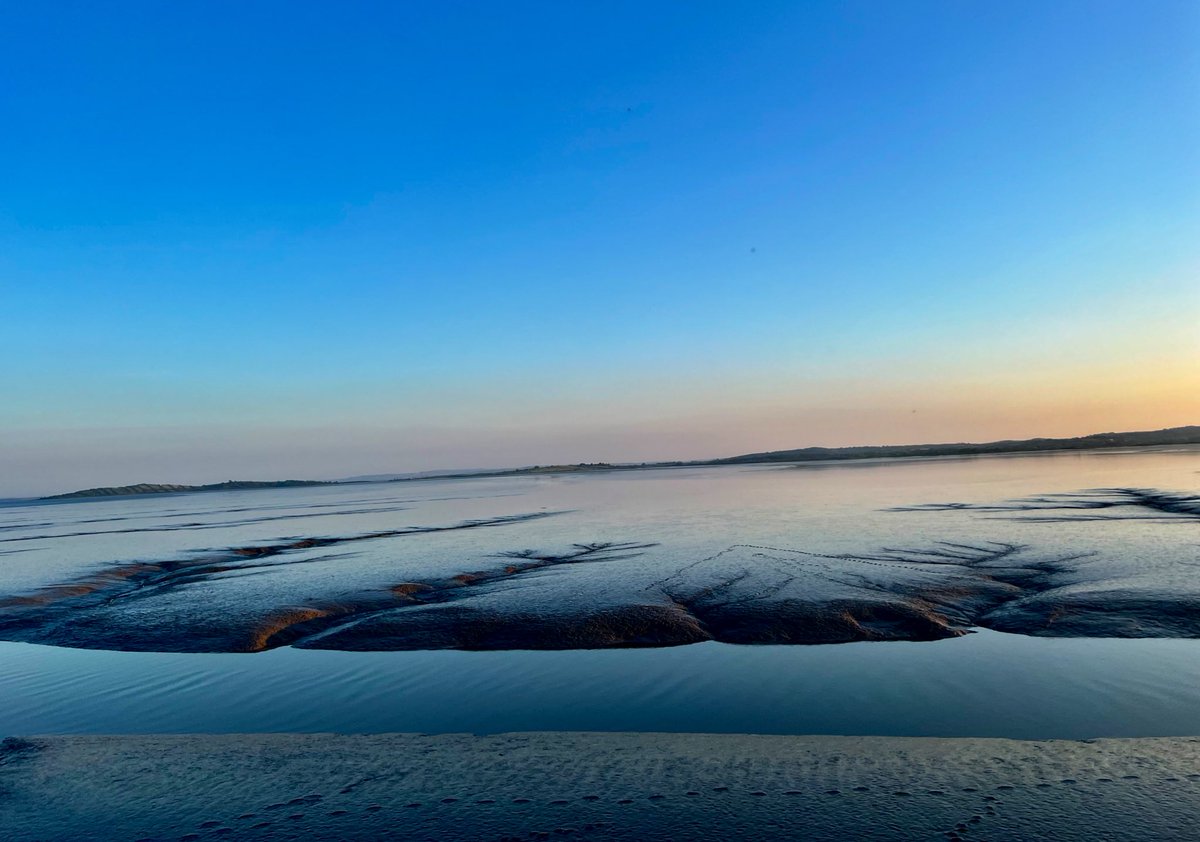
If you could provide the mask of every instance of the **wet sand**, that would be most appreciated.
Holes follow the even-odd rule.
[[[1034,838],[1131,840],[1193,838],[1200,804],[1200,738],[1025,742],[1009,740],[570,733],[521,733],[481,737],[465,735],[262,735],[9,738],[0,751],[0,824],[10,840],[155,839],[549,839],[860,839],[1021,840]]]
[[[1029,636],[1069,638],[1200,638],[1200,587],[1195,532],[1200,520],[1200,445],[1171,450],[842,465],[642,471],[436,480],[407,486],[373,484],[0,505],[0,641],[102,650],[210,653],[259,652],[287,647],[342,651],[625,649],[702,643],[791,644],[940,640],[984,629]]]

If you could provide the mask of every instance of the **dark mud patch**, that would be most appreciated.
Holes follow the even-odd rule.
[[[1077,596],[1067,599],[1058,598],[1053,594],[1001,606],[988,614],[983,625],[998,631],[1048,637],[1112,637],[1117,638],[1200,637],[1200,597],[1165,593],[1151,597],[1136,593],[1116,592]]]
[[[329,516],[388,513],[408,510],[406,505],[384,507],[344,508],[337,511],[315,513],[310,511],[286,514],[278,514],[232,520],[198,521],[113,529],[99,529],[49,533],[0,538],[0,543],[9,543],[79,537],[142,533],[154,533],[222,529],[276,521],[299,520],[310,520],[317,514]],[[132,518],[117,518],[75,522],[81,524],[127,520]],[[164,515],[163,517],[174,517],[178,515]]]
[[[436,649],[484,650],[528,649],[539,650],[658,647],[688,644],[712,639],[712,635],[680,606],[636,605],[587,610],[569,614],[541,613],[499,613],[451,603],[401,612],[387,612],[344,625],[325,635],[316,636],[298,644],[299,648],[376,651]]]

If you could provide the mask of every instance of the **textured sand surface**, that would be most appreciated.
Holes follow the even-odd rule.
[[[839,839],[1090,840],[1195,839],[1200,831],[1200,738],[1029,742],[1002,740],[632,734],[525,733],[478,737],[462,735],[315,735],[56,737],[6,740],[0,756],[0,827],[6,840],[213,839],[637,839]]]

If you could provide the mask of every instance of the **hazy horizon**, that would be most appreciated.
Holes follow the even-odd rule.
[[[553,463],[698,459],[797,447],[1061,437],[1186,425],[1200,418],[1200,15],[1195,3],[774,3],[647,8],[641,4],[324,5],[265,2],[252,4],[12,7],[0,40],[3,73],[0,202],[0,396],[0,497],[47,494],[100,485],[312,477]]]

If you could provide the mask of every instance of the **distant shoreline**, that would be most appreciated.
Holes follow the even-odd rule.
[[[580,463],[560,465],[539,465],[507,469],[439,473],[433,472],[376,479],[251,481],[231,481],[202,485],[162,484],[145,483],[132,485],[99,487],[36,498],[40,500],[88,499],[124,496],[360,484],[446,479],[503,477],[528,475],[636,470],[676,467],[706,467],[728,465],[775,464],[990,455],[1049,452],[1089,451],[1120,448],[1200,444],[1200,426],[1195,425],[1151,431],[1105,433],[1069,438],[1040,438],[974,443],[827,447],[811,447],[789,450],[761,452],[707,460],[630,463]]]

